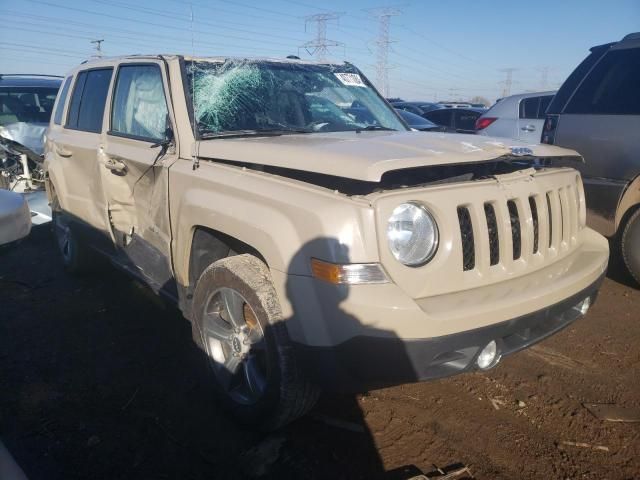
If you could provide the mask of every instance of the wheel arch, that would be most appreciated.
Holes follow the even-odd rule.
[[[198,279],[204,270],[210,265],[216,261],[233,255],[250,254],[256,257],[268,265],[267,261],[260,251],[254,247],[243,241],[218,230],[202,225],[195,225],[192,229],[192,239],[189,249],[188,272],[188,284],[190,289],[193,289]]]

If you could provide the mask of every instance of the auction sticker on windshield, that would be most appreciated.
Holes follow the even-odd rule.
[[[353,73],[333,73],[344,85],[349,86],[353,86],[366,87],[366,86],[359,74]]]

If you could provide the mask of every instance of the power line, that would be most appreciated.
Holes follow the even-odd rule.
[[[174,25],[170,25],[118,16],[105,13],[72,7],[57,4],[41,0],[26,0],[33,3],[45,5],[57,8],[85,13],[93,15],[115,19],[121,21],[126,21],[138,24],[143,24],[166,29],[176,30],[184,33],[186,31],[182,28]],[[263,43],[270,43],[268,44],[290,47],[289,43],[276,42],[268,40],[259,39],[255,39],[234,35],[224,34],[217,32],[195,30],[195,33],[208,36],[223,37],[240,40]],[[259,32],[251,31],[244,31],[254,35],[261,35]]]
[[[95,3],[101,4],[113,7],[136,11],[150,15],[185,22],[191,23],[190,16],[180,17],[175,14],[160,10],[146,7],[133,6],[127,3],[110,0],[89,0]],[[215,27],[217,32],[221,29],[228,30],[255,35],[260,35],[272,38],[278,38],[286,40],[292,40],[296,42],[302,41],[303,39],[275,34],[266,34],[253,30],[249,30],[245,28],[234,28],[227,25],[235,25],[245,27],[247,23],[231,22],[227,20],[223,22],[208,22],[203,20],[199,20],[194,16],[194,23],[206,26]]]
[[[368,10],[372,16],[378,19],[379,25],[379,33],[376,41],[377,49],[376,59],[377,57],[376,67],[377,87],[385,97],[389,97],[390,88],[389,83],[389,66],[388,62],[389,48],[391,41],[389,35],[390,18],[393,16],[401,15],[401,11],[397,9],[388,7],[372,9]]]
[[[89,31],[79,31],[69,30],[69,27],[75,28],[80,27],[94,28],[94,25],[80,22],[68,21],[57,17],[53,17],[15,13],[10,11],[5,13],[13,17],[30,19],[44,22],[44,24],[31,23],[21,20],[4,28],[9,29],[27,31],[55,35],[63,37],[91,39],[95,34],[95,30]],[[136,45],[156,51],[158,50],[158,43],[151,41],[148,44],[140,40],[139,32],[113,27],[108,30],[102,31],[102,35],[107,35],[110,41],[120,38],[126,40],[126,46]],[[24,28],[23,25],[41,28],[54,28],[53,25],[64,21],[67,25],[68,32],[83,34],[81,37],[67,33],[59,33],[59,29],[54,32]],[[190,43],[189,39],[170,36],[163,34],[145,33],[145,38],[156,38],[174,43]],[[227,44],[204,41],[198,41],[201,46],[221,47],[227,47]],[[282,51],[261,47],[251,47],[251,50],[255,50],[267,52],[280,52]],[[119,33],[115,35],[112,31]],[[126,34],[132,34],[128,37]]]
[[[316,36],[315,40],[306,42],[299,47],[304,48],[311,56],[315,56],[318,61],[325,62],[328,60],[330,46],[331,47],[345,46],[343,43],[328,39],[326,35],[327,27],[327,23],[331,21],[338,21],[340,17],[344,13],[336,12],[330,12],[311,15],[304,17],[305,21],[305,31],[309,23],[316,23]]]

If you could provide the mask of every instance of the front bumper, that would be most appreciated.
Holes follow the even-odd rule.
[[[405,383],[430,380],[453,375],[474,369],[476,357],[484,346],[493,339],[498,343],[503,357],[528,347],[560,331],[582,315],[576,307],[588,296],[594,304],[600,286],[604,278],[604,274],[586,288],[566,299],[549,307],[506,321],[467,331],[432,338],[408,340],[391,337],[356,336],[336,346],[311,346],[294,343],[297,357],[312,380],[325,389],[335,391],[358,392]]]

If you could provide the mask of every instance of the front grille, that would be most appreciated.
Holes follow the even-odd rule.
[[[463,261],[463,271],[472,270],[475,266],[475,246],[472,222],[471,221],[471,217],[468,208],[461,206],[457,208],[459,222],[462,241]]]
[[[533,248],[532,253],[538,253],[539,249],[539,220],[537,210],[537,204],[536,200],[534,196],[529,196],[529,204],[532,216],[533,231],[534,237]]]
[[[488,231],[489,244],[490,262],[491,266],[498,264],[500,259],[499,248],[499,237],[496,214],[493,205],[489,203],[485,203],[484,208]]]
[[[507,203],[509,213],[511,228],[512,237],[513,253],[513,259],[516,260],[521,257],[521,231],[520,220],[518,211],[516,203],[512,200],[509,200]]]
[[[523,192],[514,198],[488,198],[480,208],[468,203],[457,207],[457,213],[460,230],[461,256],[463,271],[486,268],[498,265],[508,266],[510,262],[522,259],[528,261],[534,256],[548,258],[570,248],[571,244],[576,241],[575,235],[578,231],[578,220],[579,212],[576,185],[555,186],[553,190],[534,193]]]

